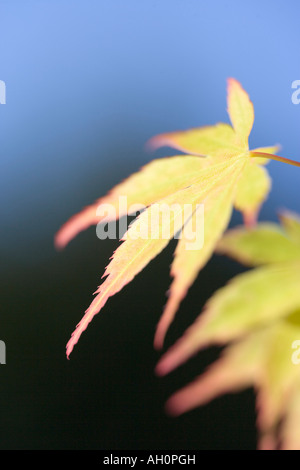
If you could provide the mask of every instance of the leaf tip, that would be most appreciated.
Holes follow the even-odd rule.
[[[61,236],[62,234],[61,230],[60,230],[55,234],[54,239],[54,246],[57,251],[62,251],[65,247],[67,243],[66,242],[64,238],[64,237]]]
[[[168,365],[164,359],[162,358],[158,363],[155,368],[155,374],[160,377],[165,376],[168,372]]]
[[[153,345],[154,349],[158,351],[162,350],[164,343],[164,338],[156,332],[155,337],[154,335],[154,340]]]
[[[156,150],[160,147],[164,145],[164,139],[159,135],[152,137],[145,143],[144,147],[147,152],[151,152]]]
[[[242,90],[244,91],[242,86],[240,82],[236,79],[232,77],[228,77],[230,78],[227,78],[227,97],[229,98],[233,91]]]
[[[227,80],[227,89],[229,89],[229,88],[237,85],[241,85],[240,84],[236,79],[232,77],[228,77]]]
[[[66,346],[66,356],[69,361],[70,359],[70,354],[72,353],[74,345],[73,343],[73,339],[71,338],[68,342]]]
[[[164,376],[171,372],[172,371],[184,361],[181,360],[180,351],[181,353],[180,349],[178,355],[178,350],[174,346],[161,358],[156,366],[155,371],[156,375],[160,376]]]
[[[173,311],[172,313],[172,317],[169,315],[170,311],[168,308],[169,302],[159,322],[158,323],[154,338],[154,349],[159,350],[163,348],[166,335],[167,332],[173,317]]]
[[[167,400],[167,401],[164,407],[164,409],[167,415],[174,418],[182,414],[182,412],[180,408],[180,402],[179,404],[177,397],[176,399],[176,395],[172,396]]]

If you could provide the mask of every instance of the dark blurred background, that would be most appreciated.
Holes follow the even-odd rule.
[[[232,76],[239,79],[254,101],[256,116],[250,147],[281,143],[282,155],[300,160],[299,122],[300,106],[291,104],[292,82],[300,78],[299,59],[299,27],[300,5],[297,0],[278,1],[126,0],[26,0],[0,0],[0,79],[6,82],[6,105],[0,105],[1,199],[1,304],[0,339],[7,343],[7,365],[0,367],[0,449],[254,449],[256,445],[254,394],[252,390],[220,398],[207,406],[175,419],[165,416],[163,405],[172,392],[190,381],[218,356],[218,349],[205,350],[166,378],[156,378],[153,371],[160,356],[152,347],[155,327],[166,300],[165,293],[170,283],[169,268],[175,246],[174,242],[120,293],[111,299],[82,336],[68,362],[65,356],[65,344],[87,306],[113,251],[119,245],[117,240],[98,241],[94,227],[79,235],[63,252],[57,253],[53,245],[53,236],[63,222],[80,209],[102,195],[115,184],[155,157],[175,154],[166,148],[152,155],[144,150],[144,143],[158,133],[227,121],[225,96],[226,78]],[[183,304],[167,337],[166,348],[174,342],[198,315],[207,297],[243,268],[221,257],[214,257],[201,273]],[[300,169],[273,162],[268,166],[273,182],[273,190],[261,213],[261,219],[276,220],[276,211],[284,207],[300,212],[299,193]],[[231,224],[241,223],[240,215],[235,213]]]

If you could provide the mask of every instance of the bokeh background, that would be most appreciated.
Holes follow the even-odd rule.
[[[160,356],[152,347],[153,335],[166,298],[165,293],[170,283],[169,268],[175,246],[174,242],[127,287],[108,302],[102,314],[95,318],[75,349],[69,362],[65,357],[65,344],[90,301],[112,251],[119,245],[117,240],[98,241],[94,227],[81,234],[62,252],[56,253],[52,237],[66,219],[153,158],[175,153],[168,149],[159,150],[153,155],[145,151],[144,143],[155,134],[223,121],[227,122],[225,95],[226,78],[231,76],[239,79],[254,101],[256,117],[250,143],[252,147],[281,142],[282,155],[300,160],[299,122],[300,107],[291,103],[291,82],[299,78],[300,4],[297,0],[274,1],[130,0],[0,0],[0,77],[7,85],[7,104],[0,106],[1,202],[1,253],[0,276],[1,300],[0,337],[7,345],[7,365],[0,368],[0,449],[254,449],[256,445],[254,394],[252,390],[224,397],[174,420],[165,415],[163,405],[170,394],[202,372],[219,353],[217,349],[202,352],[163,380],[154,376],[154,368]],[[243,268],[224,258],[214,257],[198,277],[167,336],[166,347],[170,346],[196,317],[210,294]],[[261,213],[261,220],[276,220],[276,211],[284,207],[300,212],[299,193],[300,169],[273,162],[268,166],[273,182],[273,190]],[[231,225],[242,222],[239,214],[234,213]]]

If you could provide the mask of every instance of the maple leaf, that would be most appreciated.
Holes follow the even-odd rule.
[[[175,345],[163,356],[157,366],[157,373],[163,375],[169,372],[205,346],[227,344],[220,358],[205,372],[192,383],[173,395],[167,403],[167,408],[171,414],[178,415],[203,404],[222,394],[253,386],[256,391],[260,449],[300,449],[300,372],[299,368],[300,322],[300,218],[294,214],[285,212],[281,214],[281,226],[269,223],[261,223],[255,228],[238,227],[227,232],[218,244],[217,251],[227,255],[249,266],[259,266],[254,269],[237,276],[213,295],[207,303],[202,314]]]
[[[62,248],[77,234],[91,225],[100,223],[104,215],[100,215],[99,210],[108,204],[116,210],[105,218],[105,222],[116,220],[124,215],[132,213],[130,208],[147,208],[134,221],[122,239],[123,243],[115,252],[105,272],[106,279],[96,292],[96,296],[67,344],[67,354],[68,358],[81,334],[110,297],[119,291],[159,253],[176,233],[180,232],[181,237],[178,242],[171,270],[171,274],[174,279],[169,291],[169,297],[163,314],[157,328],[154,343],[156,348],[162,347],[166,332],[181,302],[200,270],[210,258],[217,242],[228,225],[233,207],[242,212],[246,223],[251,226],[255,223],[260,206],[270,190],[270,179],[267,172],[263,166],[269,158],[298,164],[273,154],[278,147],[264,147],[249,151],[248,138],[253,124],[254,114],[253,106],[247,94],[235,79],[228,79],[228,111],[232,125],[220,123],[215,125],[187,131],[161,135],[151,140],[149,144],[152,148],[167,144],[186,152],[188,154],[154,160],[111,190],[108,194],[70,219],[59,231],[55,238],[55,243],[58,248]],[[177,204],[181,207],[169,222],[173,225],[168,238],[161,239],[161,235],[166,231],[159,226],[167,223],[168,214],[154,227],[155,237],[151,236],[148,223],[157,207],[163,211],[163,206]],[[190,251],[186,249],[186,245],[199,214],[197,208],[199,204],[204,204],[204,245]],[[190,218],[183,218],[184,204],[189,204],[193,210]],[[122,196],[128,199],[125,207],[119,203]],[[136,234],[144,232],[138,241]]]

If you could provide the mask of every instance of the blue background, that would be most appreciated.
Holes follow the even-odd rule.
[[[0,338],[7,343],[8,364],[1,368],[1,395],[7,399],[1,447],[6,448],[166,448],[246,448],[255,446],[255,418],[252,392],[233,398],[226,398],[174,421],[165,416],[161,407],[171,392],[197,375],[212,356],[202,356],[167,379],[156,379],[152,372],[159,355],[152,350],[152,338],[169,283],[168,267],[172,259],[173,244],[127,288],[107,305],[105,313],[94,321],[78,345],[70,362],[65,361],[64,344],[89,302],[110,255],[117,245],[114,241],[99,242],[93,228],[82,234],[62,253],[56,254],[53,245],[54,233],[67,218],[154,157],[173,154],[169,149],[160,150],[153,155],[145,151],[144,143],[155,134],[229,120],[226,113],[226,77],[236,77],[249,93],[255,107],[255,123],[250,142],[251,148],[280,142],[283,155],[300,161],[300,105],[292,105],[292,81],[299,79],[299,30],[300,4],[297,0],[281,1],[119,0],[48,0],[1,0],[0,5],[0,79],[6,82],[8,103],[0,105],[1,283],[2,292]],[[230,262],[213,260],[200,275],[181,311],[182,318],[170,333],[167,345],[171,344],[199,312],[207,296],[241,268]],[[273,180],[272,192],[261,213],[261,219],[276,219],[276,210],[285,207],[299,212],[299,169],[272,161],[268,167]],[[240,221],[239,214],[232,221]]]

